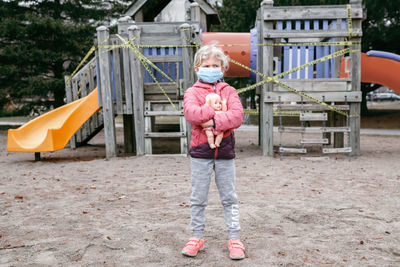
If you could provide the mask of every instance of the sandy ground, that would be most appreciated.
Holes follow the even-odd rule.
[[[361,136],[361,157],[350,159],[344,156],[302,158],[290,156],[270,158],[262,157],[255,130],[237,130],[237,193],[240,199],[241,217],[241,238],[247,249],[246,259],[237,263],[229,259],[223,214],[215,184],[211,186],[209,204],[206,211],[207,221],[205,236],[206,248],[195,258],[184,257],[179,252],[190,236],[188,224],[190,219],[188,205],[190,193],[189,158],[178,156],[163,156],[121,157],[109,160],[104,159],[104,137],[100,134],[87,146],[74,150],[66,149],[52,153],[43,153],[41,162],[33,162],[33,153],[9,153],[5,152],[6,132],[0,130],[0,266],[261,266],[400,266],[400,164],[400,136]]]

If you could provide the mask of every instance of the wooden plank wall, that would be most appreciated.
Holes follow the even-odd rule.
[[[70,103],[81,98],[86,96],[93,90],[98,87],[97,86],[96,61],[94,57],[92,60],[91,60],[71,78],[68,76],[65,77],[66,85],[65,89],[66,91],[66,103]],[[92,137],[93,133],[97,132],[99,128],[102,128],[103,122],[103,117],[100,111],[91,116],[88,121],[84,123],[71,139],[69,143],[71,148],[76,148],[76,147],[86,143]]]
[[[273,49],[269,46],[262,46],[258,53],[264,74],[270,76],[284,72],[309,62],[326,56],[344,48],[343,46],[305,44],[304,43],[341,41],[348,39],[352,41],[361,41],[361,21],[363,16],[361,0],[350,0],[351,7],[352,29],[353,35],[349,39],[348,18],[348,10],[346,5],[326,6],[297,6],[273,7],[273,0],[266,0],[262,2],[260,10],[261,24],[259,28],[259,39],[266,45],[274,43],[291,43],[291,45],[283,46],[279,49]],[[340,58],[330,59],[286,75],[280,81],[321,101],[328,102],[347,102],[350,106],[350,115],[360,115],[361,94],[360,89],[360,53],[351,53],[350,79],[340,79]],[[264,155],[273,156],[273,121],[272,110],[273,104],[283,101],[296,102],[302,101],[306,103],[311,101],[275,84],[268,83],[263,85],[261,96],[262,105],[260,117],[261,143]],[[359,117],[350,118],[352,155],[359,155]],[[273,65],[271,60],[273,57],[276,64],[273,72],[271,69]],[[360,49],[359,45],[350,47],[352,49]]]

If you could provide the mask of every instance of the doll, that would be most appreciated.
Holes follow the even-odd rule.
[[[216,114],[227,111],[226,99],[222,100],[221,101],[221,97],[217,94],[215,93],[211,93],[206,96],[206,101],[205,105],[207,105],[214,109],[214,110]],[[217,131],[212,127],[207,127],[209,128],[204,128],[210,148],[213,149],[217,147],[219,147],[223,137],[223,132],[219,131]],[[214,134],[215,136],[215,141],[214,138]]]

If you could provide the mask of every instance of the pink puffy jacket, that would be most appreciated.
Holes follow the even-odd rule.
[[[235,157],[234,147],[235,143],[233,129],[238,128],[241,124],[243,120],[243,108],[238,95],[235,89],[224,82],[219,82],[214,85],[197,81],[194,85],[185,92],[184,99],[184,114],[187,121],[192,124],[192,136],[189,153],[192,157],[199,158],[207,158],[230,159]],[[206,134],[200,124],[208,121],[214,117],[215,125],[215,130],[224,132],[224,136],[219,148],[211,149],[208,144]],[[210,93],[216,93],[220,95],[222,99],[227,99],[227,111],[216,115],[214,111],[211,107],[204,105],[206,97]]]

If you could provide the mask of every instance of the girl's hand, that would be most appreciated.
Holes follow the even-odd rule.
[[[212,127],[213,125],[213,120],[212,119],[208,121],[200,124],[201,127],[203,128]]]

